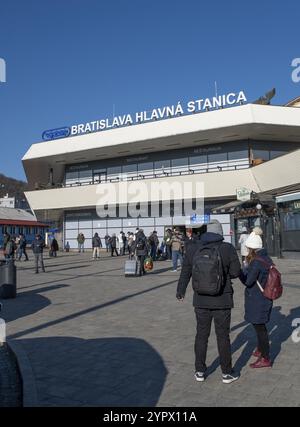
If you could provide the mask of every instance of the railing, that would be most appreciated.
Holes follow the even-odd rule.
[[[73,183],[62,183],[51,186],[40,186],[35,190],[45,189],[77,187],[78,186],[97,185],[103,183],[117,183],[123,181],[132,181],[150,179],[156,179],[161,178],[181,176],[185,176],[197,174],[217,172],[232,171],[249,168],[250,166],[249,161],[238,161],[237,164],[232,164],[235,162],[230,160],[230,163],[223,166],[215,165],[210,165],[205,167],[201,166],[195,166],[188,169],[172,171],[155,173],[138,173],[132,176],[119,174],[121,176],[108,178],[100,182],[99,180],[77,181]]]

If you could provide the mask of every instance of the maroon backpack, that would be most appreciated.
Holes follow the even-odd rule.
[[[265,297],[271,300],[275,300],[281,297],[283,290],[281,279],[281,274],[277,269],[273,263],[271,264],[266,261],[262,258],[260,257],[256,257],[256,259],[262,263],[266,267],[268,271],[268,275],[266,284],[264,290],[258,282],[257,283],[262,291]]]

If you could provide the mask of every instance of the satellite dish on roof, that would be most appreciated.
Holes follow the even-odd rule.
[[[266,94],[255,101],[254,100],[253,104],[267,105],[271,105],[270,104],[271,99],[275,96],[276,92],[276,90],[274,87],[273,89],[266,93]]]

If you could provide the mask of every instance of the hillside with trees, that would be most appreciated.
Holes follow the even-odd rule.
[[[24,193],[27,189],[27,183],[23,181],[17,180],[6,176],[0,173],[0,196],[1,198],[8,194],[10,198],[11,197],[16,197],[17,199],[21,199],[25,198]]]

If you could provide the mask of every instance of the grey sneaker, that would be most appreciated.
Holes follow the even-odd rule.
[[[233,371],[232,370],[231,374],[222,374],[222,382],[225,384],[231,384],[231,383],[236,381],[240,378],[240,374]]]
[[[203,372],[196,371],[198,372],[195,372],[194,376],[197,382],[201,382],[205,381],[205,373]]]

